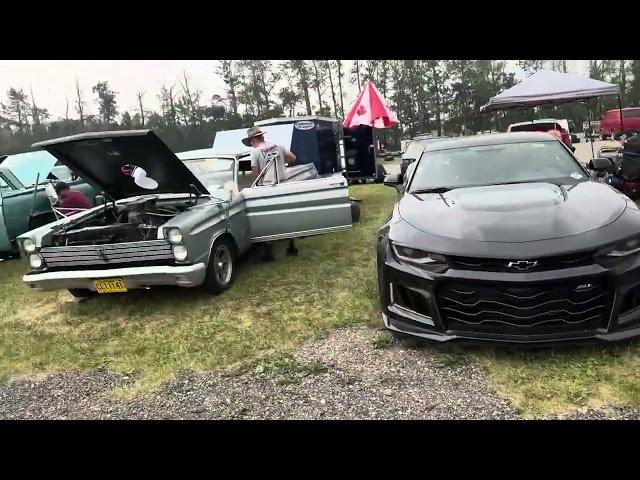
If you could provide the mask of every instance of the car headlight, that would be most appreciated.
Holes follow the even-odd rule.
[[[174,244],[178,244],[182,243],[183,239],[183,235],[179,228],[170,228],[167,232],[167,238],[170,243]]]
[[[178,261],[185,261],[188,255],[188,252],[186,247],[182,245],[176,245],[172,247],[172,250],[174,258]]]
[[[30,254],[28,258],[29,264],[32,269],[36,270],[42,268],[44,262],[42,258],[39,254]]]
[[[35,242],[31,239],[27,238],[23,240],[22,245],[23,248],[26,253],[32,253],[36,251],[36,246]]]
[[[398,260],[410,263],[424,267],[432,271],[440,272],[446,270],[448,266],[444,256],[412,248],[391,243],[394,254]]]
[[[633,238],[635,239],[628,240],[615,245],[611,250],[605,253],[605,256],[610,257],[623,257],[634,254],[640,252],[640,238]]]

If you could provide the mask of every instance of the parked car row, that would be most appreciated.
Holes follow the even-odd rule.
[[[576,158],[564,137],[555,138],[544,129],[563,125],[546,120],[518,125],[508,133],[450,138],[425,136],[412,139],[404,153],[401,174],[387,176],[384,183],[397,189],[400,195],[391,215],[379,231],[377,248],[378,286],[384,325],[397,337],[413,336],[434,341],[488,341],[514,344],[626,339],[640,334],[640,213],[634,202],[606,184],[592,181],[590,172]],[[220,293],[233,285],[237,257],[255,243],[330,233],[350,228],[355,217],[344,172],[320,171],[312,161],[278,172],[273,159],[260,174],[253,173],[247,153],[222,153],[214,148],[174,154],[151,130],[87,133],[35,144],[99,192],[95,207],[17,235],[18,244],[30,268],[23,278],[27,286],[43,290],[66,289],[78,297],[165,285],[188,287],[203,286],[212,293]],[[613,165],[609,159],[598,158],[589,163],[592,170],[600,173]]]

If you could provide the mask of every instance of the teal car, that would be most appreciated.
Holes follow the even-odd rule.
[[[15,241],[16,237],[32,229],[55,221],[56,217],[51,207],[50,201],[45,190],[47,184],[52,181],[59,180],[67,182],[73,189],[80,190],[95,203],[95,194],[91,186],[73,174],[66,166],[58,164],[57,159],[44,150],[11,155],[0,156],[0,258],[8,258],[18,255],[18,249]]]

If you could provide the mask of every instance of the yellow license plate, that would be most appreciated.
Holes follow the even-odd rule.
[[[128,292],[124,281],[120,278],[113,278],[111,279],[94,280],[94,284],[97,292],[100,293],[111,293]]]

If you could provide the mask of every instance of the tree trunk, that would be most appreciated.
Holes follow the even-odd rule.
[[[320,86],[321,88],[319,73],[316,61],[312,59],[312,61],[314,68],[315,76],[314,87],[315,87],[318,99],[318,103],[321,111],[323,107],[322,101],[321,94]]]
[[[238,114],[238,107],[236,93],[235,91],[236,79],[233,73],[233,61],[229,61],[228,67],[229,71],[228,76],[228,81],[230,100],[231,108],[235,116]]]
[[[76,86],[77,104],[77,108],[80,118],[80,123],[83,128],[84,126],[84,102],[82,98],[82,95],[78,79],[76,76]]]
[[[435,86],[436,113],[436,120],[437,124],[438,136],[442,136],[441,113],[440,90],[439,76],[438,75],[435,61],[433,61],[432,66],[432,72],[434,80]]]
[[[625,64],[625,60],[620,60],[620,89],[621,103],[624,103],[624,99],[626,92],[626,79]]]
[[[359,92],[361,92],[361,82],[360,75],[359,60],[355,60],[355,64],[357,80],[358,88]]]
[[[145,123],[144,110],[143,108],[142,97],[144,94],[143,92],[139,92],[137,95],[139,103],[140,111],[141,123],[141,125],[144,129]]]
[[[338,111],[333,82],[331,69],[330,62],[329,60],[326,60],[326,66],[328,74],[330,86],[332,97],[335,115],[338,116]]]
[[[341,60],[337,60],[338,76],[339,93],[340,97],[340,106],[341,116],[344,117],[343,93],[342,84],[342,70]]]

